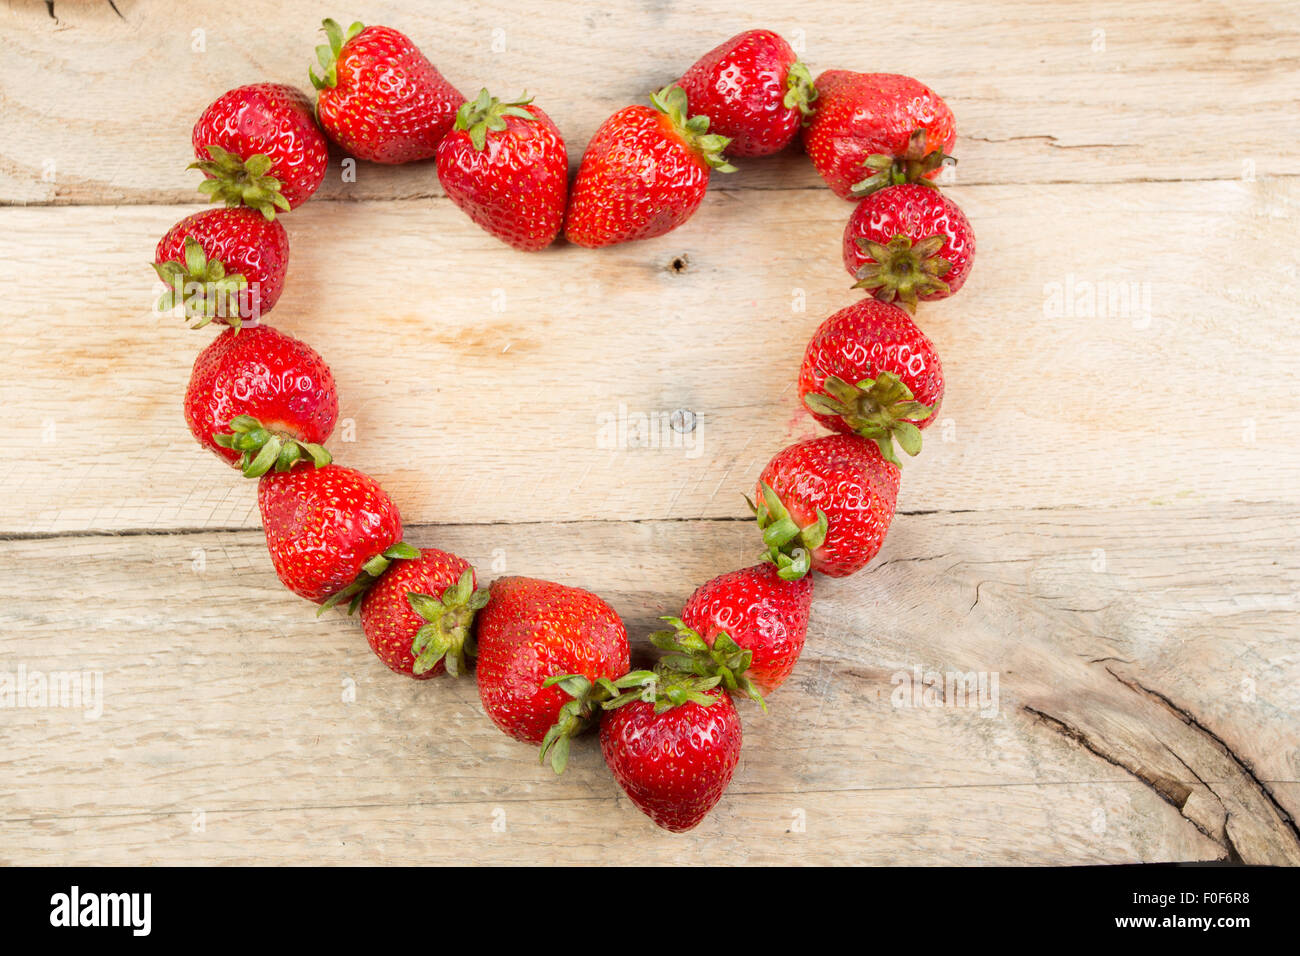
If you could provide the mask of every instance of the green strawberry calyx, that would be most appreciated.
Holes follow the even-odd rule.
[[[807,66],[801,61],[796,61],[789,69],[786,82],[786,92],[783,99],[783,106],[788,109],[799,109],[803,124],[808,125],[815,110],[812,104],[817,99],[818,95],[812,75]]]
[[[727,173],[736,171],[736,167],[727,161],[724,151],[730,143],[730,138],[708,132],[710,118],[703,114],[688,116],[687,93],[679,86],[675,84],[663,88],[650,95],[650,102],[656,109],[669,117],[679,137],[713,169]]]
[[[596,724],[600,713],[614,710],[638,700],[653,704],[655,715],[690,702],[709,707],[718,701],[718,695],[710,692],[724,680],[720,673],[704,676],[667,667],[662,662],[653,670],[632,671],[617,679],[602,677],[594,681],[577,674],[557,675],[547,679],[542,687],[558,687],[572,698],[562,706],[557,721],[548,731],[541,744],[539,760],[544,763],[549,761],[556,774],[562,773],[567,764],[571,739]]]
[[[675,669],[664,665],[662,661],[653,670],[632,672],[618,682],[628,684],[622,693],[602,703],[602,710],[613,711],[637,700],[652,704],[657,715],[687,703],[694,703],[707,707],[716,703],[721,699],[715,689],[724,681],[720,674],[704,676]]]
[[[345,44],[362,32],[365,28],[361,22],[354,22],[345,32],[337,22],[330,18],[322,20],[322,29],[326,35],[327,43],[319,45],[314,49],[323,72],[321,76],[317,76],[314,68],[309,68],[309,76],[314,88],[318,90],[337,87],[337,62]]]
[[[272,165],[270,157],[262,153],[253,154],[245,159],[215,144],[209,144],[206,149],[210,159],[193,162],[187,168],[200,170],[207,177],[197,188],[208,196],[210,202],[223,202],[227,207],[247,206],[259,212],[268,220],[273,220],[277,209],[288,212],[290,204],[282,194],[280,180],[268,175]]]
[[[860,436],[875,441],[885,459],[897,466],[902,466],[894,450],[894,439],[910,457],[918,454],[922,444],[921,432],[915,423],[932,415],[932,408],[914,400],[912,392],[895,372],[881,371],[875,379],[864,379],[853,385],[832,374],[822,384],[823,393],[809,392],[804,399],[806,406],[816,414],[839,417]]]
[[[366,592],[388,568],[393,560],[402,559],[412,560],[420,557],[420,551],[405,542],[397,542],[364,563],[361,572],[352,583],[327,598],[322,604],[316,615],[320,616],[326,610],[348,600],[347,614],[354,614]]]
[[[671,628],[651,633],[650,640],[656,647],[667,652],[659,661],[666,670],[707,678],[717,676],[725,689],[733,693],[743,693],[757,703],[766,711],[766,705],[762,695],[747,673],[752,661],[752,651],[739,646],[726,631],[717,631],[711,645],[696,631],[679,618],[668,616],[662,618]]]
[[[928,175],[942,166],[956,164],[956,159],[939,149],[927,151],[927,135],[924,128],[919,128],[910,135],[907,147],[901,157],[883,153],[871,154],[861,164],[870,175],[851,187],[850,192],[857,197],[863,197],[888,186],[904,184],[916,184],[937,188]]]
[[[183,304],[187,318],[195,320],[191,328],[201,328],[216,318],[221,318],[238,331],[242,324],[239,297],[248,285],[246,277],[237,273],[226,274],[224,263],[218,259],[208,259],[199,241],[188,235],[184,240],[183,260],[151,264],[159,278],[168,288],[158,301],[155,308],[160,312],[170,312],[179,304]]]
[[[268,429],[255,417],[241,414],[230,421],[230,432],[213,434],[214,442],[221,447],[240,452],[239,466],[244,476],[250,478],[259,478],[273,469],[281,473],[289,471],[301,461],[310,459],[314,467],[322,467],[333,461],[330,453],[320,444],[304,442],[289,434]]]
[[[476,613],[488,604],[489,589],[474,587],[475,576],[472,569],[466,569],[455,584],[446,588],[440,597],[425,593],[407,592],[407,599],[412,609],[426,622],[415,634],[411,649],[414,659],[413,674],[422,675],[442,661],[448,674],[456,678],[467,672],[467,655],[475,655],[476,649],[472,633],[472,624]]]
[[[507,128],[506,117],[514,117],[528,121],[536,121],[536,116],[523,108],[531,103],[533,98],[524,93],[516,100],[503,101],[491,96],[487,88],[482,88],[474,100],[463,103],[458,109],[453,129],[467,132],[475,151],[481,151],[485,148],[488,132],[504,132]]]
[[[861,250],[874,261],[865,262],[854,275],[858,281],[852,287],[868,291],[881,301],[892,302],[896,299],[905,310],[914,314],[919,297],[950,293],[949,285],[942,278],[952,267],[951,261],[938,255],[948,238],[938,233],[914,243],[907,235],[897,234],[885,245],[860,236],[856,241]]]
[[[762,559],[776,566],[778,576],[787,581],[799,580],[811,571],[811,554],[824,543],[828,529],[828,520],[821,508],[817,509],[817,521],[803,527],[798,525],[776,492],[766,483],[762,483],[762,492],[757,503],[746,498],[750,508],[754,512],[767,549]]]
[[[630,693],[634,697],[640,695],[644,687],[656,680],[652,671],[633,671],[615,680],[603,676],[593,681],[581,674],[565,674],[552,676],[542,683],[542,688],[557,687],[571,698],[561,706],[557,720],[544,736],[540,746],[539,761],[543,763],[549,761],[556,774],[561,774],[567,765],[571,739],[595,725],[602,708],[611,701],[621,699]]]

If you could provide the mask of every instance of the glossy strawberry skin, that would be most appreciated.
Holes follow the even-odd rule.
[[[710,131],[731,138],[727,150],[728,156],[759,157],[774,154],[788,146],[798,133],[802,119],[801,110],[784,105],[789,71],[798,58],[784,38],[768,30],[752,30],[735,36],[707,53],[684,74],[679,82],[687,94],[691,113],[710,116]]]
[[[670,117],[650,107],[630,106],[614,114],[599,128],[585,151],[572,189],[565,224],[565,236],[570,242],[592,248],[660,236],[678,227],[692,216],[704,198],[710,174],[710,165],[677,134]]]
[[[227,327],[196,358],[184,399],[185,421],[198,442],[231,464],[237,464],[241,453],[216,445],[212,435],[230,433],[230,420],[241,415],[251,415],[270,431],[284,433],[306,443],[323,444],[334,428],[338,413],[338,397],[332,372],[322,358],[305,343],[272,327],[261,325],[236,330]]]
[[[944,101],[925,85],[910,77],[894,74],[868,74],[829,69],[816,79],[815,115],[802,132],[803,145],[818,172],[840,198],[855,199],[850,188],[871,174],[862,164],[873,153],[902,157],[908,149],[909,139],[918,128],[926,131],[926,153],[939,149],[950,154],[956,138],[954,115]]]
[[[778,688],[790,675],[804,646],[813,592],[813,578],[807,575],[795,581],[786,581],[780,578],[774,565],[765,563],[718,576],[698,588],[687,601],[681,613],[682,621],[702,636],[711,647],[719,631],[726,632],[739,646],[752,652],[752,660],[747,674],[765,695]]]
[[[932,409],[930,416],[913,421],[922,430],[936,421],[944,391],[944,377],[941,363],[935,346],[902,307],[868,297],[831,315],[814,333],[807,347],[799,373],[798,386],[800,397],[821,392],[826,377],[834,375],[851,384],[876,377],[882,372],[893,372],[912,391],[914,399]],[[823,426],[838,432],[851,433],[851,428],[841,417],[812,413]]]
[[[224,94],[205,110],[193,128],[192,141],[198,160],[209,160],[208,145],[215,145],[246,160],[254,154],[266,154],[272,161],[269,174],[280,181],[282,195],[294,209],[310,198],[322,182],[328,165],[328,146],[313,117],[310,100],[300,91],[287,85],[264,83],[236,88]]]
[[[612,774],[634,804],[662,828],[679,833],[694,828],[720,800],[735,773],[743,740],[740,718],[728,694],[718,692],[716,702],[707,706],[691,701],[656,715],[653,704],[638,699],[603,715],[600,732],[602,752]]]
[[[268,472],[259,480],[258,499],[269,553],[278,576],[287,588],[302,597],[319,604],[357,579],[365,563],[402,539],[402,524],[398,509],[376,481],[360,471],[333,464],[317,468],[302,464],[288,472]]]
[[[248,310],[241,318],[245,326],[256,323],[260,316],[273,308],[282,293],[289,261],[288,235],[279,220],[268,220],[256,211],[243,207],[208,209],[186,217],[174,225],[158,242],[155,254],[155,263],[185,262],[184,240],[191,237],[200,244],[208,260],[221,260],[227,276],[239,273],[247,280],[247,293],[241,296],[241,313],[245,312],[242,303],[247,302]],[[218,317],[215,321],[224,323],[226,319]]]
[[[395,562],[366,593],[360,607],[361,624],[370,646],[380,660],[394,672],[422,680],[437,676],[445,671],[445,664],[440,660],[430,670],[418,675],[414,673],[415,658],[412,652],[412,644],[417,631],[427,623],[412,607],[407,598],[408,593],[412,592],[440,597],[446,589],[456,584],[466,570],[474,572],[470,564],[454,554],[431,548],[423,548],[419,558]]]
[[[484,150],[475,150],[467,130],[453,130],[442,140],[437,153],[437,168],[440,183],[453,202],[489,233],[517,249],[534,252],[550,245],[562,229],[568,189],[568,164],[564,138],[546,113],[530,102],[525,108],[536,118],[532,121],[513,116],[505,117],[507,130],[488,133]]]
[[[337,61],[337,85],[319,91],[317,109],[320,123],[331,139],[356,158],[384,164],[398,164],[432,158],[455,120],[456,111],[466,98],[446,79],[405,35],[385,26],[369,26],[345,44]]]
[[[906,236],[914,244],[934,235],[944,235],[945,241],[937,255],[952,264],[942,277],[949,291],[918,296],[922,300],[943,299],[959,290],[969,274],[975,254],[975,238],[971,225],[956,203],[935,188],[916,184],[900,184],[874,192],[862,200],[851,215],[843,236],[842,253],[846,270],[854,276],[865,263],[874,261],[857,240],[862,238],[885,246],[897,235]]]
[[[755,501],[762,495],[762,484],[771,486],[800,528],[817,523],[817,509],[824,511],[829,527],[823,544],[811,553],[812,569],[832,577],[849,576],[867,565],[880,550],[893,517],[900,480],[900,469],[885,459],[874,441],[854,435],[834,434],[793,444],[775,455],[763,471],[755,491]]]
[[[542,688],[543,681],[555,675],[579,674],[593,681],[601,676],[617,680],[629,671],[629,647],[624,625],[611,607],[595,595],[581,589],[525,577],[505,577],[492,582],[490,601],[477,617],[477,679],[482,703],[489,717],[505,734],[527,743],[538,744],[559,717],[560,708],[570,697],[557,687]]]

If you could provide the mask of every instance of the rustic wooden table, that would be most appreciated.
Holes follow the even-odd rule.
[[[357,3],[346,9],[289,1],[236,17],[223,2],[11,2],[0,15],[0,320],[3,329],[0,659],[0,862],[101,863],[649,862],[1068,863],[1227,859],[1300,863],[1300,590],[1297,386],[1298,21],[1274,3],[928,3],[923,13],[858,3],[708,2]],[[919,314],[944,356],[949,392],[922,457],[907,464],[894,530],[872,569],[847,581],[820,580],[807,650],[767,717],[747,708],[742,766],[720,807],[687,837],[659,832],[624,799],[589,741],[561,780],[484,719],[472,681],[403,681],[372,657],[354,621],[314,610],[281,590],[264,550],[253,486],[193,446],[179,409],[192,358],[211,335],[149,311],[159,289],[147,264],[158,235],[198,205],[188,131],[199,111],[225,88],[265,79],[305,84],[321,14],[402,28],[464,90],[531,91],[564,129],[574,164],[595,126],[734,32],[765,25],[788,36],[812,66],[913,73],[945,95],[959,119],[958,166],[949,187],[978,232],[979,262],[962,293]],[[588,587],[613,602],[638,640],[705,578],[751,560],[756,539],[740,497],[775,450],[816,432],[791,386],[806,337],[827,314],[853,300],[838,255],[848,209],[794,153],[717,178],[698,216],[669,237],[595,252],[561,245],[535,256],[511,252],[475,228],[440,193],[432,164],[390,169],[362,164],[349,184],[335,162],[317,199],[285,218],[294,251],[287,290],[272,318],[330,359],[342,392],[337,458],[379,476],[403,508],[410,542],[458,550],[485,574],[530,573]],[[84,674],[81,704],[25,694]],[[929,675],[973,675],[983,699],[951,683],[924,694]]]

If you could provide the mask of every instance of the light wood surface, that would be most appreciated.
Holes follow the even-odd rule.
[[[306,3],[267,4],[256,33],[215,3],[53,3],[0,10],[0,404],[0,566],[10,597],[0,604],[0,677],[72,671],[102,675],[102,714],[75,707],[0,707],[0,863],[598,863],[619,852],[643,863],[1070,863],[1221,859],[1300,864],[1300,449],[1293,227],[1300,202],[1300,152],[1293,134],[1300,34],[1272,3],[931,3],[923,25],[900,9],[776,3],[556,4],[363,4],[328,12]],[[727,797],[696,832],[663,834],[626,802],[587,740],[561,780],[485,720],[472,681],[402,681],[372,657],[355,621],[315,612],[279,588],[262,542],[253,486],[193,446],[178,404],[195,354],[211,336],[149,311],[158,291],[147,262],[162,230],[197,206],[187,162],[193,117],[222,90],[260,78],[304,84],[321,13],[404,29],[464,91],[530,89],[564,130],[574,164],[594,127],[739,29],[767,25],[800,42],[814,72],[831,66],[914,73],[950,100],[959,121],[955,197],[977,229],[979,258],[966,288],[918,316],[944,356],[948,394],[920,458],[907,464],[894,529],[873,567],[849,581],[819,580],[807,651],[766,716],[746,706],[743,761]],[[412,543],[457,549],[487,576],[529,573],[588,587],[614,603],[637,641],[707,577],[753,560],[755,535],[740,497],[775,450],[817,432],[792,389],[804,342],[823,317],[854,300],[837,251],[848,210],[793,152],[718,178],[696,219],[662,239],[593,252],[563,245],[534,256],[512,252],[477,230],[441,194],[431,164],[389,170],[361,163],[355,184],[341,182],[337,155],[319,197],[285,218],[293,249],[288,288],[271,319],[330,360],[342,393],[336,458],[377,475],[400,503]],[[997,676],[997,705],[900,706],[900,689],[915,671]],[[686,438],[665,423],[680,408],[695,414]]]

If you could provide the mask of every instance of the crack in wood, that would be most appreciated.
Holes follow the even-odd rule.
[[[974,141],[994,145],[1002,145],[1016,142],[1035,141],[1041,141],[1050,147],[1063,150],[1082,149],[1134,149],[1139,148],[1140,144],[1124,143],[1083,143],[1069,144],[1061,143],[1056,135],[1050,134],[1030,134],[1001,138],[988,137],[967,133],[963,138]]]
[[[1174,702],[1166,695],[1147,687],[1134,679],[1126,679],[1107,666],[1106,671],[1116,680],[1127,688],[1157,701],[1177,717],[1207,738],[1229,759],[1255,790],[1261,794],[1287,828],[1296,845],[1300,848],[1300,829],[1289,811],[1281,804],[1272,790],[1245,760],[1216,733],[1199,720],[1192,712]],[[1222,798],[1207,784],[1203,785],[1222,803]],[[1225,805],[1225,814],[1231,815]],[[1185,764],[1179,757],[1179,762]]]
[[[1193,791],[1185,784],[1128,764],[1110,754],[1081,730],[1063,720],[1025,703],[1021,709],[1059,735],[1064,737],[1111,765],[1123,770],[1148,787],[1167,803],[1174,807],[1198,831],[1224,849],[1226,859],[1230,859],[1237,853],[1225,838],[1218,837],[1183,811]]]
[[[1187,804],[1194,791],[1192,787],[1117,756],[1081,729],[1054,715],[1025,703],[1021,709],[1042,724],[1106,762],[1132,775],[1172,806],[1199,832],[1223,848],[1227,862],[1243,862],[1243,856],[1232,838],[1229,825],[1234,815],[1214,784],[1230,785],[1238,780],[1208,781],[1164,741],[1158,742],[1219,805],[1223,812],[1222,824],[1215,833],[1188,813]],[[1106,672],[1128,690],[1162,706],[1211,743],[1233,766],[1251,789],[1261,796],[1277,817],[1296,846],[1300,849],[1300,830],[1291,814],[1279,801],[1269,786],[1239,754],[1189,710],[1162,693],[1147,687],[1135,679],[1122,676],[1109,667],[1105,667]],[[1114,658],[1101,658],[1097,660],[1119,660]]]
[[[1026,703],[1022,709],[1058,733],[1114,766],[1125,771],[1140,780],[1178,810],[1182,811],[1192,792],[1191,788],[1182,782],[1170,779],[1146,770],[1139,766],[1132,766],[1113,756],[1096,743],[1082,730],[1057,717]]]
[[[951,554],[946,552],[942,554],[912,557],[896,558],[884,561],[867,569],[867,573],[873,573],[891,565],[897,564],[922,562],[935,560],[949,556]]]
[[[1215,799],[1224,813],[1224,817],[1220,842],[1224,845],[1228,852],[1228,859],[1232,862],[1239,863],[1243,862],[1240,854],[1232,840],[1228,827],[1231,814],[1222,799],[1209,783],[1175,751],[1165,743],[1161,741],[1166,751],[1198,781]]]

